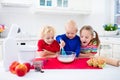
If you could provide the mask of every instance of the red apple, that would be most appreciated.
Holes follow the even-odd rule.
[[[25,64],[27,68],[27,72],[29,72],[31,68],[31,64],[27,62],[22,64]]]
[[[15,70],[17,75],[21,77],[22,76],[24,76],[27,72],[27,68],[25,64],[20,64],[16,66]]]
[[[14,74],[16,74],[15,70],[16,66],[20,64],[19,62],[16,61],[12,62],[12,63],[9,67],[10,72]]]

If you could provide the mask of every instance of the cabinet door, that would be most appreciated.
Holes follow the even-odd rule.
[[[1,1],[2,6],[6,7],[4,6],[11,7],[30,7],[32,4],[32,0],[1,0]]]
[[[117,45],[116,43],[114,46],[113,44],[113,58],[120,59],[120,44]]]
[[[109,43],[102,43],[100,47],[100,56],[108,57],[110,57],[108,58],[113,57],[113,47],[112,49],[113,45]]]
[[[60,13],[65,14],[75,14],[73,15],[77,14],[75,15],[86,14],[84,15],[89,14],[90,14],[91,10],[91,0],[36,0],[38,1],[34,1],[34,7],[35,7],[34,11],[38,13],[38,12],[42,13],[41,12],[49,13],[53,13],[53,14],[57,13],[58,15],[58,13],[62,14]],[[51,4],[47,6],[46,4],[48,3],[45,1],[52,1],[50,2]],[[40,3],[40,1],[44,1],[46,3],[41,4],[43,3]]]
[[[17,44],[20,45],[30,45],[37,46],[37,40],[19,40]]]
[[[0,62],[2,59],[2,43],[0,41]]]
[[[91,4],[92,0],[69,0],[68,7],[74,10],[89,11],[91,10]]]

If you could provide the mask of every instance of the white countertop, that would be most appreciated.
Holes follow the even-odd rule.
[[[105,66],[104,69],[47,69],[43,70],[45,71],[44,73],[36,72],[33,70],[32,70],[24,76],[22,77],[18,77],[17,75],[13,74],[8,71],[9,72],[4,71],[3,67],[2,66],[1,64],[0,66],[0,80],[39,80],[37,79],[42,80],[119,80],[120,78],[120,67],[116,67],[108,65]]]
[[[19,41],[20,40],[39,40],[39,37],[20,37],[15,39]],[[0,41],[4,41],[5,38],[0,38]]]
[[[116,36],[99,36],[101,42],[103,43],[107,43],[120,44],[120,35]],[[19,41],[31,41],[29,40],[34,41],[35,41],[39,40],[39,36],[26,36],[22,37],[17,37],[16,40]],[[5,38],[0,38],[0,42],[4,41]]]
[[[105,43],[114,44],[120,44],[120,36],[108,36],[110,37],[103,36],[98,37],[100,38],[101,43]]]

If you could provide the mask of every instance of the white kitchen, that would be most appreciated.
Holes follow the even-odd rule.
[[[120,56],[119,52],[120,46],[120,16],[120,0],[0,0],[0,26],[4,26],[4,30],[0,32],[0,80],[14,80],[18,79],[19,80],[23,79],[24,80],[36,80],[34,79],[48,80],[55,79],[60,80],[65,79],[74,80],[78,80],[82,79],[87,80],[115,80],[120,79],[120,67],[118,66],[107,65],[102,69],[50,69],[43,69],[45,73],[36,72],[32,70],[24,76],[23,77],[19,77],[13,74],[12,74],[4,69],[4,65],[7,65],[7,63],[3,64],[3,63],[8,61],[9,62],[11,55],[12,57],[11,61],[12,60],[17,60],[18,56],[16,47],[20,46],[19,51],[22,52],[35,53],[37,45],[37,41],[39,40],[40,36],[40,30],[42,26],[47,25],[53,25],[56,30],[56,35],[60,34],[65,33],[65,23],[69,20],[74,20],[77,24],[79,30],[80,30],[83,25],[91,25],[93,28],[98,34],[101,42],[100,47],[98,50],[98,55],[119,60],[120,60]],[[119,28],[115,31],[105,31],[104,27],[103,26],[107,24],[117,24]],[[4,54],[3,46],[4,48],[5,46],[10,48],[11,49],[16,50],[16,53],[9,53],[9,50],[5,52],[8,54]],[[11,44],[5,45],[4,46],[4,41],[10,36],[15,38],[10,42]],[[110,33],[105,33],[107,32],[117,32],[112,34]],[[17,42],[17,45],[12,44],[12,43]],[[12,33],[12,35],[9,35],[9,33]],[[17,28],[13,28],[17,26]],[[28,57],[28,55],[26,56],[24,57]],[[79,31],[78,33],[79,36]]]

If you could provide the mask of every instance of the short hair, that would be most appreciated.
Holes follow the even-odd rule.
[[[65,29],[69,27],[69,25],[71,25],[70,28],[72,28],[76,29],[76,33],[78,30],[77,25],[75,21],[73,20],[69,20],[65,25]]]
[[[45,27],[44,25],[41,29],[40,35],[42,39],[46,34],[53,33],[54,36],[56,32],[55,31],[54,27],[47,25]]]

